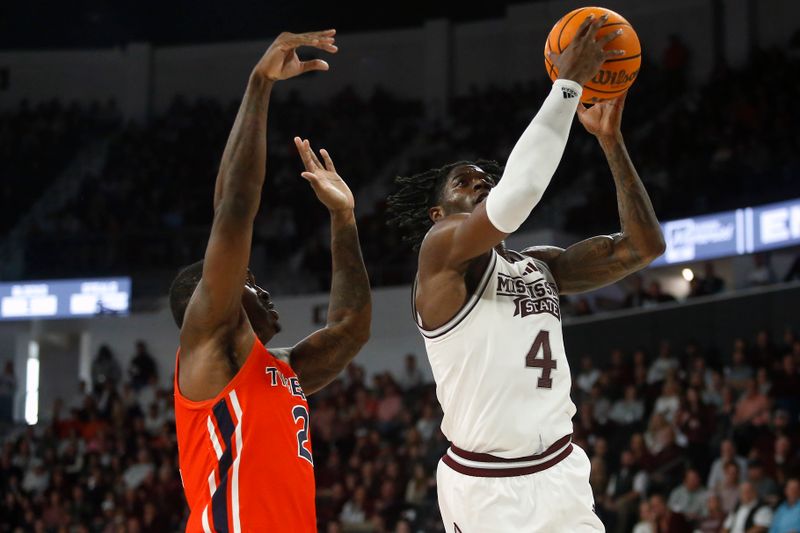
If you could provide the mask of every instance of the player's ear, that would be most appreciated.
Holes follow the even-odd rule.
[[[428,212],[430,219],[434,222],[436,222],[444,217],[444,209],[440,206],[435,206],[430,208]]]

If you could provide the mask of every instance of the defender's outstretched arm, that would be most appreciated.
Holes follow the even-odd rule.
[[[223,154],[215,186],[214,217],[205,256],[202,277],[187,308],[181,333],[181,346],[185,348],[214,337],[220,328],[234,327],[241,318],[241,300],[249,260],[254,219],[258,209],[265,175],[267,114],[271,89],[276,81],[290,78],[311,70],[327,70],[327,63],[320,60],[300,62],[295,50],[301,46],[311,46],[331,52],[337,51],[333,41],[334,30],[301,34],[283,33],[277,37],[251,73],[245,93]]]
[[[326,326],[307,337],[290,349],[288,355],[291,366],[297,374],[306,394],[312,394],[334,380],[354,357],[369,338],[371,323],[371,296],[368,276],[361,254],[354,212],[354,201],[352,193],[337,172],[327,150],[320,151],[325,164],[321,163],[311,148],[309,141],[295,138],[297,148],[307,170],[301,174],[311,185],[319,200],[329,209],[331,224],[332,280]]]

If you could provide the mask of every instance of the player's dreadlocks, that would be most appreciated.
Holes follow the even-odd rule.
[[[394,179],[399,189],[388,198],[388,211],[390,216],[388,223],[396,226],[401,230],[404,240],[410,243],[416,252],[419,248],[423,239],[433,223],[429,216],[429,209],[439,204],[447,175],[454,168],[461,165],[477,165],[498,183],[504,169],[497,162],[489,160],[478,160],[474,161],[461,161],[448,164],[440,168],[430,170],[407,177],[398,176]]]

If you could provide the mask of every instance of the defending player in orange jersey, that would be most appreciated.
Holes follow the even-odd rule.
[[[369,338],[371,303],[367,274],[361,255],[355,222],[353,194],[335,170],[327,151],[321,152],[325,165],[320,163],[307,141],[294,139],[306,169],[302,174],[331,215],[332,283],[327,325],[290,348],[270,349],[264,347],[281,328],[269,294],[257,285],[248,268],[254,219],[258,209],[265,175],[267,110],[273,84],[309,71],[329,69],[324,60],[300,61],[295,49],[306,45],[335,54],[334,30],[301,34],[282,33],[271,45],[252,72],[221,161],[214,194],[214,218],[204,260],[185,268],[173,282],[169,295],[174,318],[181,329],[175,376],[175,409],[181,474],[190,510],[187,532],[236,532],[307,533],[316,532],[314,474],[306,396],[322,388],[336,377]]]

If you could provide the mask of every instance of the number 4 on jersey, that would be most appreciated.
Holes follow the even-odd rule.
[[[545,330],[541,330],[535,339],[526,357],[526,367],[541,368],[542,373],[537,382],[537,388],[552,388],[552,384],[551,371],[557,368],[557,361],[553,360],[551,350],[549,336],[549,332]],[[541,348],[544,356],[540,359],[536,358]]]

